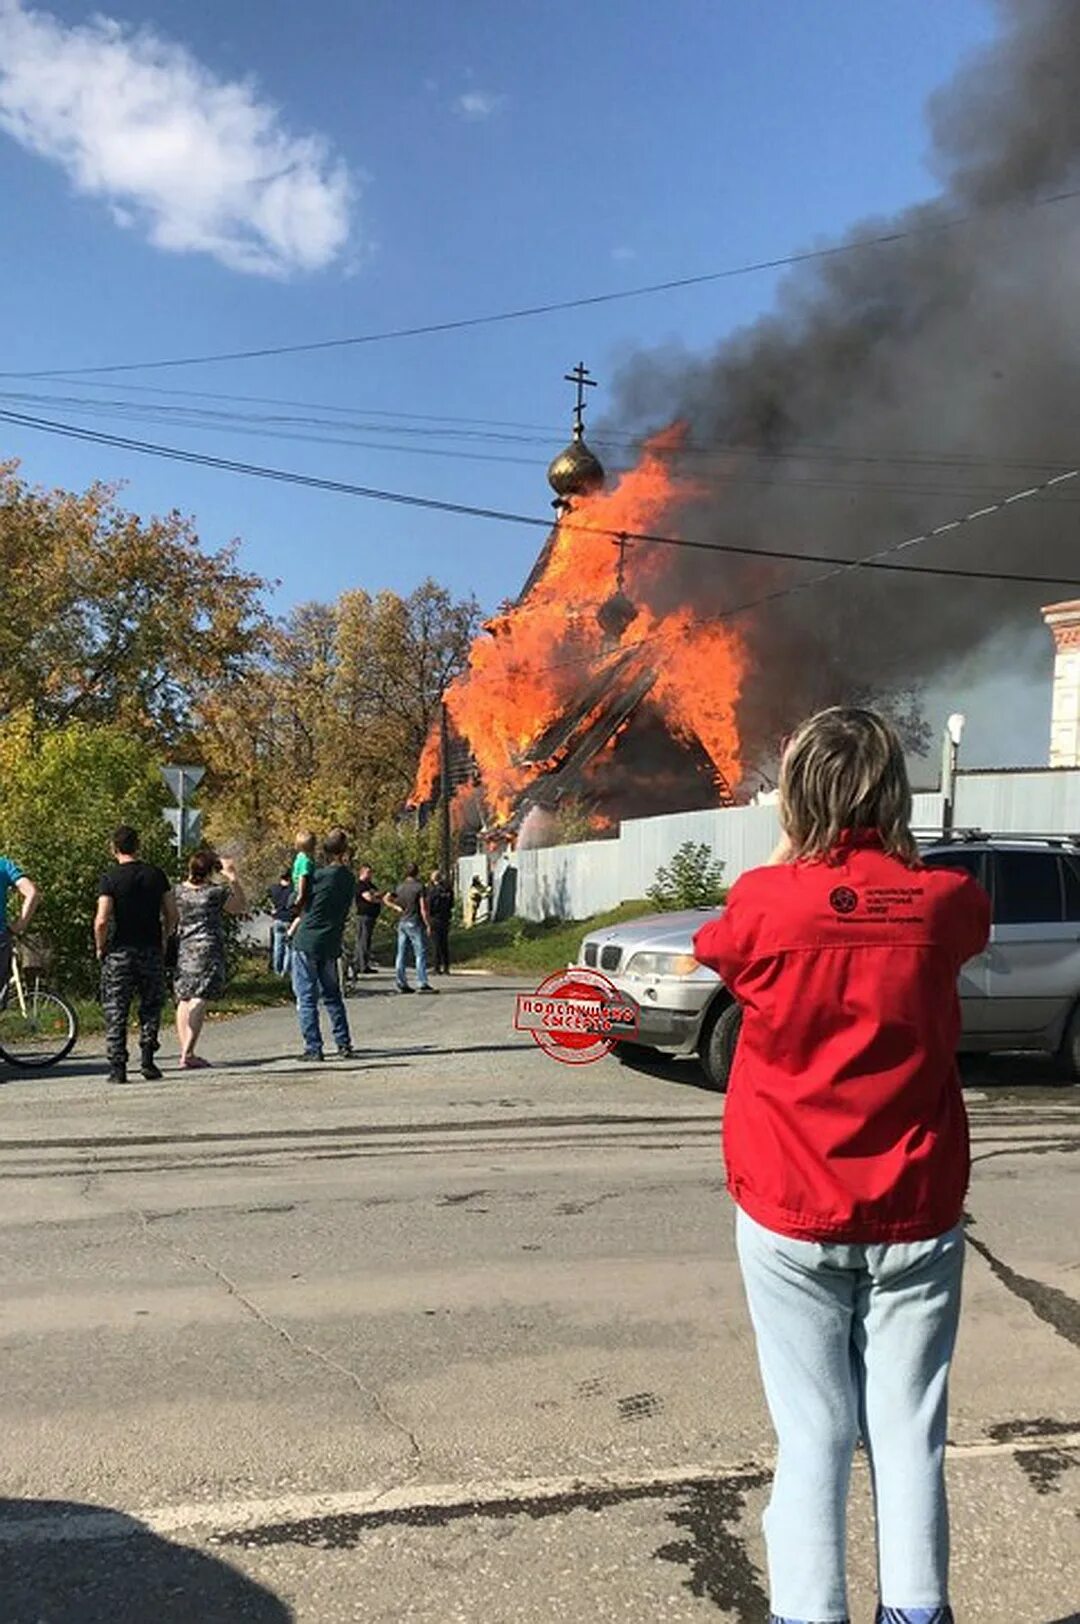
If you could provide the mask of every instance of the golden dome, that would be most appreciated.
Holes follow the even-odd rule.
[[[591,494],[601,488],[605,481],[605,474],[602,464],[585,442],[580,433],[575,432],[573,440],[550,464],[548,470],[548,481],[559,499],[566,501],[573,497]]]

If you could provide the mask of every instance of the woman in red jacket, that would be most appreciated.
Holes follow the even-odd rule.
[[[737,1205],[737,1244],[767,1399],[780,1446],[772,1494],[765,1520],[773,1624],[846,1624],[845,1513],[852,1456],[860,1434],[870,1461],[878,1526],[879,1624],[952,1624],[947,1592],[948,1530],[943,1474],[948,1372],[956,1333],[963,1256],[962,1209],[969,1171],[967,1126],[955,1056],[960,1024],[956,979],[962,964],[985,947],[989,931],[989,898],[968,874],[921,867],[909,827],[911,795],[899,740],[882,718],[862,709],[832,709],[805,722],[784,751],[780,785],[781,844],[770,866],[748,872],[732,887],[724,913],[696,933],[695,955],[721,975],[744,1010],[725,1109],[724,1142],[728,1187]]]

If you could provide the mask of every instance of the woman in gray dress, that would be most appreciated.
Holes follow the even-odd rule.
[[[181,1068],[201,1069],[210,1064],[194,1052],[205,1020],[208,1001],[222,993],[226,978],[224,915],[242,915],[247,904],[233,862],[206,849],[191,854],[188,880],[174,890],[179,915],[177,961],[174,981]]]

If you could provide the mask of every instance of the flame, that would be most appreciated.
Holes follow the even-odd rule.
[[[426,739],[416,773],[411,800],[411,805],[422,805],[435,799],[439,793],[439,781],[441,765],[440,756],[440,731],[438,725],[433,725]]]
[[[482,777],[486,801],[495,818],[507,818],[521,792],[536,778],[538,766],[521,760],[524,751],[575,701],[588,681],[628,650],[637,649],[627,681],[648,669],[658,673],[650,698],[661,710],[673,734],[688,744],[697,741],[711,759],[719,783],[736,784],[741,774],[735,711],[746,660],[738,634],[721,623],[698,622],[689,603],[661,613],[648,606],[660,588],[669,601],[673,550],[661,543],[630,542],[625,550],[623,590],[640,611],[617,648],[607,649],[595,613],[615,589],[619,535],[671,531],[673,513],[696,494],[696,486],[673,473],[672,459],[685,434],[679,423],[649,439],[636,466],[621,475],[612,490],[578,499],[554,531],[544,569],[524,600],[491,620],[470,651],[467,671],[450,686],[445,697],[454,728],[468,741]],[[413,794],[414,804],[438,792],[438,732],[425,745]]]

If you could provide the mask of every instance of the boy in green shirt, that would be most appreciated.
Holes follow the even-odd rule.
[[[293,891],[293,905],[295,914],[298,918],[307,908],[310,898],[311,885],[316,869],[314,856],[316,841],[314,831],[302,830],[296,836],[295,841],[296,853],[291,873],[291,880]]]

